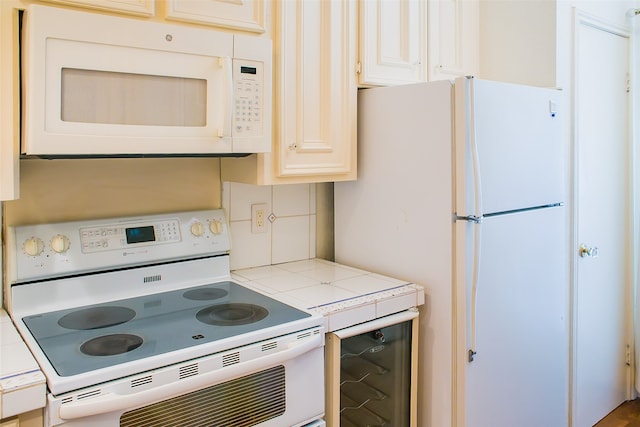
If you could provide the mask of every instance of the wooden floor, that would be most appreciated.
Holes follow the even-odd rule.
[[[640,427],[640,398],[632,401],[628,401],[622,404],[606,417],[595,425],[594,427]]]

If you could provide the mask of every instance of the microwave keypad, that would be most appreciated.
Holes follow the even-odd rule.
[[[234,131],[237,136],[258,136],[262,135],[262,105],[263,101],[262,86],[262,75],[261,70],[255,71],[257,69],[252,67],[253,73],[242,73],[235,79],[234,90],[235,105],[234,120]]]
[[[246,81],[240,81],[236,86],[235,91],[236,95],[235,100],[235,131],[244,134],[260,134],[262,123],[261,110],[262,102],[261,85],[256,82]]]

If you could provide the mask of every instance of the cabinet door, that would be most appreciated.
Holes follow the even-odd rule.
[[[478,0],[429,0],[428,5],[428,37],[429,43],[428,48],[429,80],[438,80],[449,79],[465,75],[475,75],[478,71],[479,7]]]
[[[231,1],[226,0],[169,0],[167,8],[167,18],[192,22],[196,22],[234,29],[244,30],[261,33],[265,31],[265,2],[261,0]]]
[[[356,144],[356,106],[357,88],[355,66],[356,0],[306,0],[302,1],[282,0],[277,5],[276,51],[281,54],[276,59],[276,148],[276,170],[279,177],[337,175],[336,179],[355,178]]]
[[[19,66],[18,35],[19,31],[18,12],[18,3],[11,1],[0,1],[0,201],[16,199],[19,195],[19,115],[20,111],[19,90]]]
[[[361,86],[414,83],[426,80],[426,3],[422,0],[360,0],[359,5],[360,31],[359,62],[360,69],[359,82]]]
[[[155,0],[45,0],[54,3],[61,3],[96,9],[107,10],[123,13],[142,15],[153,15],[155,11]]]

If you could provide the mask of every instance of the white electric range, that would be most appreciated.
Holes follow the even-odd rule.
[[[222,425],[266,427],[320,425],[324,410],[324,367],[323,362],[325,319],[320,315],[296,308],[235,282],[230,276],[228,227],[222,209],[14,227],[9,231],[7,252],[10,287],[8,309],[13,321],[47,379],[46,426],[195,426]]]

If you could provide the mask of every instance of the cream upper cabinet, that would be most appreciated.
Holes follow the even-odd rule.
[[[428,0],[428,55],[429,71],[428,76],[429,80],[437,80],[450,79],[466,75],[477,75],[479,60],[478,52],[479,48],[479,0]]]
[[[274,141],[271,153],[254,155],[241,159],[222,159],[222,180],[262,184],[317,182],[351,180],[356,178],[356,104],[357,96],[356,53],[356,35],[357,11],[355,0],[281,0],[276,3],[275,18],[274,57]]]
[[[105,10],[123,13],[149,16],[155,14],[155,0],[45,0],[52,3],[66,4],[103,10]]]
[[[359,86],[389,85],[413,83],[430,80],[450,79],[464,75],[477,74],[478,66],[479,8],[479,0],[359,0]]]
[[[356,90],[355,75],[355,2],[339,0],[309,0],[297,1],[285,0],[280,3],[280,21],[277,43],[281,54],[277,76],[276,139],[279,144],[277,152],[277,174],[282,177],[306,175],[350,175],[353,171],[355,160]]]
[[[165,18],[212,25],[226,28],[244,30],[259,33],[265,32],[265,0],[168,0]]]
[[[202,24],[231,29],[262,33],[266,31],[265,5],[267,0],[167,0],[160,2],[153,0],[44,0],[51,3],[64,4],[121,13],[147,16],[151,16],[157,13],[166,19]]]
[[[426,11],[427,5],[424,0],[359,0],[359,7],[359,84],[363,86],[404,84],[425,81],[427,77],[426,56],[427,39],[426,30]]]
[[[18,5],[15,1],[0,0],[0,201],[17,199],[19,195],[19,122],[20,114],[19,73],[19,50],[18,46],[19,26],[19,12]]]

